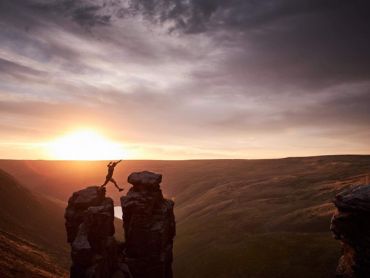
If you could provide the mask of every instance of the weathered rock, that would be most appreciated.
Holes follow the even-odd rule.
[[[121,204],[122,208],[124,225],[127,261],[130,270],[134,278],[172,278],[172,257],[173,239],[175,235],[175,220],[173,211],[174,201],[164,199],[159,186],[161,179],[161,175],[148,172],[140,172],[131,174],[128,181],[135,186],[129,190],[126,196],[121,196]]]
[[[65,214],[67,235],[68,241],[71,245],[71,254],[72,262],[70,278],[172,278],[172,257],[173,239],[175,235],[175,220],[173,211],[174,201],[164,199],[160,187],[161,175],[145,171],[131,174],[128,179],[133,185],[126,196],[121,196],[125,235],[125,243],[118,243],[114,237],[114,209],[112,199],[105,197],[105,189],[94,186],[75,192],[69,200]]]
[[[71,245],[71,254],[72,262],[70,278],[83,278],[92,277],[97,278],[122,277],[130,277],[125,268],[119,267],[123,260],[120,250],[120,245],[114,238],[114,216],[113,199],[105,197],[105,190],[96,186],[92,186],[74,193],[69,200],[65,215],[68,241]]]
[[[128,182],[133,185],[136,186],[159,186],[162,180],[162,175],[147,171],[143,171],[141,172],[135,172],[131,173],[128,177]]]
[[[340,193],[335,198],[334,203],[337,208],[336,214],[332,217],[331,226],[330,228],[336,239],[341,240],[343,247],[343,253],[339,261],[337,271],[337,277],[348,278],[357,277],[370,277],[370,199],[370,186],[358,186]]]

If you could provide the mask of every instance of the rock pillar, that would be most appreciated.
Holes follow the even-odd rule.
[[[123,215],[127,263],[134,278],[172,278],[172,257],[173,241],[175,234],[175,220],[173,210],[174,206],[174,202],[163,197],[160,187],[162,176],[151,172],[144,171],[133,173],[128,177],[128,182],[133,185],[126,195],[121,197],[121,203]]]
[[[72,265],[70,271],[70,278],[98,278],[121,277],[123,278],[130,277],[124,264],[120,263],[123,259],[120,253],[120,246],[113,236],[115,231],[114,226],[114,214],[113,199],[105,197],[105,189],[101,189],[95,185],[79,191],[75,192],[69,200],[65,213],[67,235],[67,239],[71,246],[71,251]]]

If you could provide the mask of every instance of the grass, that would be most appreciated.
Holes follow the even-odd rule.
[[[128,174],[134,171],[148,170],[163,174],[162,191],[169,198],[174,198],[177,227],[174,250],[174,273],[176,278],[230,278],[247,277],[270,278],[274,277],[295,278],[310,278],[333,277],[340,252],[340,243],[332,238],[329,229],[330,219],[334,209],[331,201],[335,194],[349,187],[362,184],[365,175],[370,173],[370,156],[355,156],[345,155],[263,160],[215,160],[173,161],[123,161],[115,174],[118,180],[125,180]],[[100,182],[105,175],[105,162],[100,161],[90,162],[10,161],[0,160],[0,167],[11,173],[33,192],[41,193],[64,202],[75,191],[82,187]],[[112,187],[108,187],[108,194],[119,204],[119,193]],[[121,223],[116,220],[116,238],[123,240]]]
[[[269,233],[267,234],[253,234],[233,239],[232,234],[221,234],[212,241],[207,238],[198,238],[190,236],[183,236],[182,240],[176,241],[175,248],[175,259],[174,267],[177,278],[196,278],[200,277],[205,278],[217,277],[221,278],[238,277],[282,277],[286,278],[291,277],[312,278],[329,277],[333,277],[340,252],[340,247],[339,243],[334,241],[329,233]]]

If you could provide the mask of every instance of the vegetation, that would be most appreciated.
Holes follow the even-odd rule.
[[[366,175],[370,175],[370,156],[323,156],[319,157],[294,158],[263,160],[204,160],[182,161],[123,161],[114,175],[122,186],[126,176],[133,171],[146,170],[162,173],[164,178],[162,188],[165,195],[175,200],[175,211],[177,223],[177,236],[175,240],[174,265],[175,278],[259,277],[331,277],[334,272],[340,252],[340,244],[332,238],[329,231],[330,219],[334,211],[331,201],[336,193],[346,188],[364,183]],[[104,179],[107,162],[97,161],[92,162],[40,161],[0,161],[0,167],[11,173],[35,194],[44,194],[55,203],[55,199],[65,203],[72,192],[86,185],[100,184]],[[113,186],[108,188],[108,194],[113,197],[118,206],[119,195]],[[18,219],[22,214],[12,214]],[[121,226],[118,221],[116,227]]]

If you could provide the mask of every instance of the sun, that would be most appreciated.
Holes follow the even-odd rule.
[[[63,160],[100,160],[121,159],[126,157],[126,152],[123,144],[112,141],[95,131],[89,130],[81,130],[66,135],[56,139],[53,141],[47,144],[47,147],[49,155],[52,159]]]

